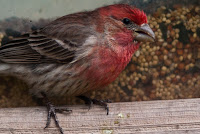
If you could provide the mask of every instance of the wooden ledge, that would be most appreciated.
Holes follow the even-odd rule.
[[[151,101],[136,102],[118,103],[113,103],[109,104],[110,110],[109,115],[106,115],[106,111],[102,107],[94,106],[88,111],[88,107],[83,105],[75,106],[71,106],[68,108],[73,110],[73,112],[69,114],[57,114],[61,125],[63,129],[65,134],[131,134],[156,134],[154,133],[163,134],[173,133],[180,134],[189,133],[191,134],[200,133],[200,99],[186,99],[182,100],[173,100]],[[47,113],[45,107],[33,107],[31,108],[6,108],[0,109],[0,134],[49,134],[60,134],[52,119],[51,126],[47,129],[43,129],[46,123],[46,119]]]

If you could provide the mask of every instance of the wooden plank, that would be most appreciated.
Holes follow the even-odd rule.
[[[68,107],[74,111],[69,114],[58,114],[60,124],[64,130],[65,134],[147,134],[156,134],[154,133],[163,134],[167,134],[171,133],[176,134],[200,134],[200,99],[185,99],[183,100],[171,100],[153,101],[135,102],[117,103],[113,103],[109,104],[110,110],[110,114],[106,116],[106,111],[102,107],[94,106],[88,111],[88,107],[83,105],[75,106]],[[49,129],[43,129],[45,125],[46,121],[47,112],[45,107],[36,107],[32,108],[6,108],[0,109],[0,134],[41,134],[46,133],[55,134],[59,133],[58,129],[55,126],[54,122],[52,121]]]

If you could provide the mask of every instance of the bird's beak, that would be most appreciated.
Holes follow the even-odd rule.
[[[135,36],[134,40],[141,42],[155,42],[155,35],[151,28],[150,28],[148,24],[143,24],[142,26],[135,29],[134,30],[134,36]]]

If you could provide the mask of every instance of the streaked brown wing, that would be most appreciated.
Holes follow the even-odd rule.
[[[7,63],[39,63],[67,63],[71,62],[75,58],[75,53],[85,42],[91,35],[96,35],[95,28],[92,22],[97,15],[96,13],[92,12],[83,12],[85,13],[80,13],[68,15],[62,17],[52,22],[40,30],[34,32],[30,34],[25,34],[21,37],[10,42],[10,43],[0,47],[0,60]]]
[[[73,60],[76,47],[74,46],[76,45],[72,45],[70,41],[65,41],[57,40],[49,38],[44,35],[43,35],[38,32],[34,32],[30,34],[25,34],[19,38],[15,39],[9,43],[5,45],[0,48],[0,60],[1,60],[6,63],[51,63],[49,62],[58,63],[67,63]],[[69,45],[74,47],[70,49],[65,47]]]

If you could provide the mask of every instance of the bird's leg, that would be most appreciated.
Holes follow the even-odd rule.
[[[67,111],[65,112],[70,112],[72,111],[65,108],[57,108],[50,102],[45,93],[41,92],[43,93],[41,93],[46,104],[48,112],[47,118],[47,122],[45,128],[48,128],[50,124],[51,118],[51,116],[54,120],[56,125],[59,129],[61,134],[63,134],[63,131],[59,124],[58,118],[57,117],[56,112],[60,112]]]
[[[109,100],[102,100],[92,99],[85,96],[77,96],[77,97],[85,102],[85,104],[88,104],[89,106],[89,110],[93,104],[99,105],[104,107],[107,112],[107,116],[109,113],[109,108],[107,104],[107,103],[111,103],[111,101]]]

